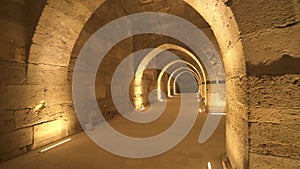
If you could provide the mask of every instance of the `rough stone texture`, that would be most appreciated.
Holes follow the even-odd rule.
[[[249,92],[251,93],[250,100],[250,107],[261,107],[272,108],[270,107],[279,108],[277,107],[286,108],[299,108],[300,96],[300,75],[285,75],[283,76],[263,76],[257,77],[253,76],[249,77],[249,84],[250,88]]]
[[[55,120],[57,121],[53,121],[46,123],[44,123],[34,126],[34,130],[33,149],[34,149],[42,146],[48,144],[65,137],[69,134],[64,126],[64,122],[61,120]]]
[[[51,65],[63,66],[67,66],[69,65],[70,57],[70,52],[62,49],[58,49],[55,47],[43,47],[39,45],[35,44],[34,43],[31,47],[31,51],[30,52],[31,56],[30,58],[30,62],[35,63],[39,63]],[[41,57],[42,56],[44,57]]]
[[[223,55],[224,67],[226,74],[226,78],[229,79],[236,77],[245,76],[246,74],[246,67],[244,62],[243,64],[243,56],[244,54],[242,48],[242,43],[239,41],[233,46]],[[229,64],[226,64],[227,63]]]
[[[53,66],[40,64],[36,65],[37,64],[29,64],[28,67],[28,76],[27,80],[28,84],[44,84],[53,85],[68,84],[68,78],[67,74],[68,72],[68,68],[64,67],[57,66]]]
[[[291,169],[298,169],[300,165],[300,160],[289,158],[275,157],[277,156],[264,155],[252,153],[250,153],[250,164],[249,168],[252,169],[284,169],[282,168]]]
[[[45,96],[45,88],[44,86],[36,85],[9,85],[11,86],[7,86],[6,103],[7,101],[6,108],[12,110],[13,110],[25,108],[31,108],[36,106],[40,101],[44,100]]]
[[[23,83],[26,79],[26,65],[22,63],[12,62],[4,61],[0,61],[1,65],[0,66],[1,76],[0,74],[0,79],[2,83],[11,84],[18,84]]]
[[[299,74],[299,46],[299,1],[293,0],[278,1],[268,0],[251,1],[247,0],[233,0],[211,1],[185,0],[189,6],[178,0],[156,1],[119,1],[115,3],[105,2],[103,6],[96,10],[105,0],[69,1],[63,0],[33,1],[13,0],[2,0],[0,4],[1,26],[0,37],[0,78],[1,82],[0,87],[0,146],[7,145],[8,149],[0,153],[1,161],[5,160],[28,151],[33,143],[32,138],[34,134],[34,148],[39,147],[78,131],[78,125],[71,102],[70,87],[70,78],[75,61],[81,48],[92,33],[111,20],[127,14],[143,11],[153,11],[166,12],[178,15],[189,20],[200,28],[211,26],[223,55],[227,78],[228,113],[227,120],[227,153],[234,167],[240,169],[249,168],[248,164],[250,159],[250,168],[295,168],[299,166],[299,137]],[[122,59],[134,50],[146,47],[154,47],[166,40],[149,37],[154,42],[149,43],[141,37],[128,39],[107,55],[107,59],[103,61],[102,69],[98,75],[96,84],[102,86],[96,89],[99,97],[99,107],[104,110],[105,118],[113,118],[117,112],[112,102],[110,87],[113,72]],[[131,101],[141,100],[146,104],[149,91],[155,88],[154,78],[157,74],[153,71],[146,76],[142,85],[142,92],[137,94]],[[211,31],[205,31],[207,35],[213,35]],[[132,42],[141,39],[137,44]],[[115,29],[124,29],[121,26]],[[93,18],[89,19],[95,11]],[[264,115],[269,112],[271,116]],[[292,68],[288,69],[287,64]]]
[[[254,32],[274,27],[284,27],[291,24],[294,24],[297,20],[292,0],[279,1],[267,0],[250,1],[236,0],[232,0],[233,4],[228,4],[232,9],[233,12],[236,17],[237,22],[241,31],[243,35]]]
[[[235,78],[227,80],[226,85],[227,89],[227,106],[226,110],[227,115],[226,128],[226,142],[227,154],[233,167],[239,169],[246,168],[248,164],[248,143],[248,130],[249,132],[248,123],[248,116],[247,111],[248,107],[247,98],[247,77],[242,77],[238,78]]]
[[[26,149],[21,151],[27,151],[26,145],[27,146],[31,145],[33,140],[32,141],[33,132],[32,127],[28,127],[30,128],[26,128],[18,130],[12,131],[14,132],[7,133],[0,135],[0,149],[1,155],[0,157],[1,161],[6,160],[15,156],[19,154],[17,151],[20,149],[24,148]]]
[[[272,76],[253,76],[249,77],[250,93],[249,101],[250,109],[249,120],[250,130],[249,134],[250,146],[250,152],[255,154],[252,159],[250,156],[250,165],[254,168],[265,167],[272,168],[285,168],[289,166],[288,168],[299,167],[300,149],[300,132],[300,113],[299,109],[300,95],[300,88],[299,75],[294,75]],[[272,160],[277,158],[282,164],[271,163]],[[257,156],[265,156],[266,160],[264,161],[257,158]]]
[[[1,134],[13,131],[14,127],[14,116],[12,112],[11,111],[7,111],[1,110],[0,113],[0,134]]]
[[[296,25],[291,26],[284,29],[280,28],[272,29],[268,29],[253,33],[246,36],[242,40],[245,47],[244,48],[245,55],[248,56],[246,61],[250,61],[253,64],[263,63],[267,65],[279,59],[284,55],[289,55],[295,57],[300,57],[300,49],[299,45],[300,37],[299,35],[300,25],[296,23]]]

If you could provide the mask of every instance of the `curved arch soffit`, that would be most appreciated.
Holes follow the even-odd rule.
[[[201,76],[200,78],[199,75],[194,71],[190,69],[185,67],[181,67],[181,68],[176,69],[170,76],[168,79],[167,88],[168,86],[168,96],[171,97],[171,80],[174,75],[178,72],[182,70],[191,71],[194,75],[198,82],[199,88],[198,92],[200,92],[200,85],[202,82]]]
[[[206,91],[206,74],[202,65],[195,55],[188,50],[180,46],[173,44],[166,43],[166,44],[161,45],[154,49],[149,52],[143,59],[140,63],[137,69],[136,78],[138,81],[142,81],[142,79],[143,73],[139,74],[139,72],[143,72],[143,70],[145,70],[149,62],[154,58],[160,53],[165,51],[166,50],[172,49],[177,50],[183,52],[193,59],[197,64],[201,70],[203,76],[203,80],[205,88],[204,91]]]
[[[194,76],[195,78],[195,74],[191,71],[188,70],[180,72],[176,77],[175,77],[173,85],[173,89],[175,96],[177,94],[176,91],[176,82],[177,80],[182,74],[187,73],[188,73]]]
[[[186,61],[180,60],[176,60],[171,62],[162,69],[158,77],[157,84],[157,99],[160,100],[161,100],[161,81],[162,77],[168,68],[169,68],[174,65],[178,63],[183,63],[188,65],[192,67],[196,71],[198,75],[200,75],[199,71],[190,63]],[[206,91],[206,88],[205,89],[204,93],[205,97],[207,93]],[[206,87],[206,83],[205,86]]]

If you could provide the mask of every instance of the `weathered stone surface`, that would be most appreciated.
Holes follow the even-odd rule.
[[[7,61],[19,62],[20,63],[25,63],[26,59],[26,49],[25,45],[26,45],[24,41],[8,40],[3,39],[1,40],[0,41],[0,56],[1,56],[0,60]]]
[[[38,64],[40,65],[33,64],[29,64],[28,67],[28,72],[27,83],[30,84],[38,84],[53,85],[68,84],[68,68],[66,67],[54,66],[46,65]]]
[[[227,114],[226,123],[226,152],[229,157],[233,167],[239,168],[243,168],[247,166],[248,156],[248,130],[249,132],[248,126],[247,95],[246,90],[247,92],[247,77],[239,77],[227,80],[226,85],[227,89],[227,105],[226,116]]]
[[[246,75],[245,62],[244,57],[244,53],[242,49],[242,45],[240,39],[232,48],[228,49],[224,55],[223,54],[224,67],[226,74],[226,78],[229,79],[237,76],[241,76]]]
[[[270,64],[275,61],[279,60],[283,55],[289,55],[295,57],[300,57],[300,49],[299,45],[300,37],[298,32],[300,31],[300,24],[298,24],[293,26],[282,29],[268,29],[257,32],[246,36],[242,38],[242,42],[244,46],[244,50],[246,58],[246,61],[255,64],[263,63],[266,66]]]
[[[9,85],[8,87],[7,85],[7,90],[6,99],[7,103],[6,108],[9,109],[13,110],[26,108],[30,108],[34,107],[39,104],[39,102],[44,100],[45,98],[45,88],[44,86],[36,85]]]
[[[26,65],[23,63],[12,62],[6,61],[0,61],[0,69],[1,73],[0,76],[0,80],[2,83],[13,84],[19,84],[23,82],[25,82],[26,78]]]
[[[55,9],[56,10],[61,11],[67,16],[68,16],[77,21],[80,21],[83,25],[87,21],[92,14],[93,11],[86,6],[86,4],[80,2],[83,2],[78,0],[71,1],[67,1],[62,0],[58,1],[49,1],[48,6]]]
[[[15,150],[32,144],[33,132],[32,128],[30,127],[31,128],[26,128],[18,130],[16,130],[12,132],[0,135],[0,154],[8,153]]]
[[[250,76],[248,81],[249,83],[250,102],[249,102],[251,107],[299,107],[300,97],[300,75],[285,75],[283,76],[264,76],[260,77]]]
[[[64,121],[62,120],[55,120],[57,121],[53,121],[45,123],[44,123],[37,125],[34,126],[34,134],[33,147],[31,148],[35,149],[38,148],[42,146],[58,140],[67,136],[68,134],[68,132],[64,124]]]
[[[29,62],[34,63],[40,63],[53,65],[64,66],[68,67],[70,60],[70,51],[68,51],[54,47],[50,47],[42,46],[36,44],[32,44],[30,52],[30,55]]]
[[[298,159],[286,158],[273,156],[260,154],[252,153],[250,153],[250,164],[249,168],[252,169],[284,169],[282,168],[291,169],[295,169],[299,168],[300,164],[300,160]]]
[[[292,0],[280,1],[267,0],[249,1],[245,2],[241,0],[230,1],[233,2],[230,6],[234,14],[242,34],[246,34],[268,28],[277,27],[284,27],[291,24],[295,23],[297,21],[297,17],[294,9]]]
[[[8,111],[0,110],[0,134],[1,134],[13,131],[14,127],[14,115],[12,111]]]
[[[45,100],[48,105],[56,104],[61,103],[71,102],[72,101],[71,92],[72,94],[71,86],[67,85],[48,85],[50,86],[46,86],[46,91]]]
[[[41,17],[44,19],[41,19],[38,26],[37,26],[35,35],[33,38],[33,42],[37,44],[46,46],[55,47],[62,49],[66,49],[70,51],[71,51],[83,25],[79,22],[77,22],[73,20],[69,17],[63,14],[62,12],[46,6],[44,10],[42,15],[48,16],[46,17]],[[55,25],[55,27],[51,26],[49,25]]]
[[[68,116],[70,114],[74,114],[74,110],[72,106],[69,105],[72,103],[59,104],[49,105],[41,103],[36,108],[30,109],[15,111],[15,128],[21,128],[29,126],[34,126],[34,125],[43,123],[56,120],[59,119],[63,119],[64,115]]]
[[[268,154],[280,156],[299,158],[300,156],[300,141],[299,143],[300,137],[300,125],[299,121],[297,124],[293,124],[285,123],[281,124],[275,123],[252,123],[250,126],[250,133],[249,137],[250,141],[250,151],[263,154]]]
[[[291,124],[291,125],[300,123],[300,110],[297,108],[285,108],[281,109],[275,108],[252,108],[251,110],[250,108],[249,120],[250,122],[257,123],[262,123],[281,124]]]

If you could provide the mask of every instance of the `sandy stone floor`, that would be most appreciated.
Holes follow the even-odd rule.
[[[207,114],[199,113],[196,123],[186,138],[178,145],[169,151],[161,155],[155,157],[143,159],[132,159],[119,157],[105,151],[90,140],[84,132],[71,136],[72,140],[64,145],[55,148],[43,153],[38,152],[40,149],[29,153],[6,162],[0,165],[0,169],[207,169],[207,163],[211,161],[212,169],[221,169],[221,158],[225,151],[225,116],[223,116],[222,120],[213,136],[204,144],[198,144],[198,138]],[[165,111],[160,118],[153,122],[148,124],[137,124],[129,121],[122,117],[118,117],[114,120],[110,121],[111,126],[126,135],[138,137],[147,137],[155,135],[163,131],[173,123],[177,116],[180,103],[180,97],[176,96],[168,100],[168,103]]]

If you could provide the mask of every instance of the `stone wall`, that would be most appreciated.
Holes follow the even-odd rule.
[[[34,24],[36,24],[38,17],[43,7],[43,1],[39,1],[39,3],[34,3],[33,1],[15,0],[11,1],[9,0],[1,1],[0,10],[1,15],[0,20],[1,24],[0,39],[0,82],[0,130],[0,162],[15,156],[26,152],[31,149],[34,141],[33,133],[34,129],[31,119],[26,118],[33,113],[38,120],[35,124],[41,123],[43,120],[38,118],[38,117],[37,112],[41,112],[42,108],[33,109],[36,105],[28,100],[36,94],[25,89],[32,87],[26,84],[27,78],[27,70],[26,72],[28,57],[28,53],[31,42],[32,35],[34,31]],[[35,16],[31,16],[29,13],[30,7],[34,8]],[[22,103],[18,102],[22,95],[25,102]]]
[[[1,0],[0,5],[1,24],[0,39],[0,80],[0,162],[65,137],[80,130],[75,115],[71,95],[71,74],[77,56],[83,44],[95,30],[117,17],[141,11],[155,11],[175,13],[206,29],[208,25],[203,19],[197,20],[194,16],[201,17],[190,7],[182,4],[180,0],[126,1],[120,0],[116,3],[104,3],[101,9],[96,10],[105,0],[72,1],[58,0],[48,0],[45,6],[45,1],[25,0]],[[227,79],[227,113],[226,134],[227,154],[233,167],[238,169],[257,168],[299,168],[299,121],[300,117],[299,68],[300,62],[299,33],[300,6],[298,0],[287,0],[283,1],[263,0],[256,1],[244,0],[201,1],[197,0],[184,0],[199,12],[210,25],[218,41],[213,40],[215,45],[219,45],[222,53]],[[133,38],[125,41],[108,55],[98,73],[96,87],[99,106],[103,108],[106,118],[112,118],[116,113],[110,95],[110,85],[113,71],[125,55],[140,48],[151,47],[147,42],[139,43]],[[149,71],[144,79],[143,92],[132,99],[132,103],[136,99],[147,100],[148,92],[155,87],[154,79],[157,71]],[[161,40],[153,47],[165,41]],[[93,15],[95,20],[89,19]]]
[[[300,111],[300,88],[299,81],[300,49],[299,45],[300,39],[299,33],[300,29],[299,20],[299,1],[267,1],[247,1],[247,3],[240,1],[230,1],[229,5],[233,11],[241,32],[241,40],[243,45],[247,69],[247,76],[244,80],[246,95],[248,95],[245,104],[247,108],[248,115],[244,119],[249,122],[245,127],[248,127],[248,140],[244,140],[249,143],[249,168],[296,168],[300,166],[300,151],[299,137]]]

